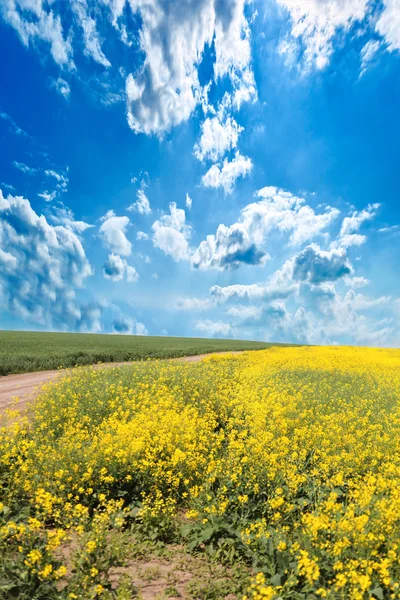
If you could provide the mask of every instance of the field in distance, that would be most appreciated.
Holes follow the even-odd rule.
[[[144,359],[149,358],[170,358],[224,351],[253,350],[268,348],[271,344],[260,342],[215,339],[118,335],[42,332],[0,331],[0,375],[47,370],[101,362],[118,362]]]

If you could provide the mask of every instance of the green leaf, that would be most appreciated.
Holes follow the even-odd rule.
[[[281,575],[278,573],[277,573],[270,579],[270,583],[274,586],[280,586],[281,584]]]

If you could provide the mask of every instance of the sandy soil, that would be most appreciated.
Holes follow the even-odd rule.
[[[13,408],[24,409],[26,405],[37,397],[43,385],[64,375],[67,370],[52,370],[30,373],[16,374],[0,377],[0,414],[8,408]],[[186,362],[199,362],[205,357],[210,355],[204,354],[202,355],[188,356],[172,360],[180,360]],[[113,362],[94,366],[99,368],[110,367],[115,367],[134,363],[130,362]],[[219,354],[235,354],[241,351],[223,352]]]

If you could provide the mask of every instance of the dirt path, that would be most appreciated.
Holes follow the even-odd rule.
[[[62,376],[68,371],[66,370],[55,370],[43,371],[31,373],[15,374],[0,377],[0,414],[8,408],[14,408],[23,409],[30,402],[35,399],[40,392],[41,387],[45,384]],[[210,354],[203,354],[201,355],[188,356],[170,360],[180,360],[184,362],[198,362]],[[100,365],[95,365],[96,368],[115,367],[132,364],[134,362],[115,362],[111,363],[104,363]],[[242,352],[240,351],[235,351],[231,352],[222,352],[217,354],[234,354]]]

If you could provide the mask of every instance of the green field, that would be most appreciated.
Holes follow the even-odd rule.
[[[148,358],[169,358],[222,351],[261,349],[271,346],[266,343],[235,340],[226,340],[195,338],[161,337],[94,334],[0,331],[0,375],[53,369],[100,362],[113,362],[137,360],[142,360]]]

